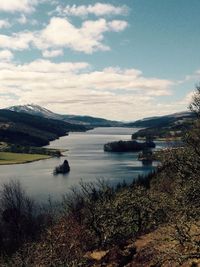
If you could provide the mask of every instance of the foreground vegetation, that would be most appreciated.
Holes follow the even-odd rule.
[[[200,88],[197,89],[191,109],[196,114],[197,119],[191,129],[184,137],[184,145],[181,149],[169,150],[162,158],[162,164],[155,173],[150,174],[146,177],[140,177],[130,185],[123,183],[114,188],[101,181],[96,184],[87,184],[81,183],[80,187],[72,189],[71,193],[64,197],[62,203],[55,204],[50,201],[45,207],[41,207],[28,197],[18,182],[11,182],[2,187],[0,202],[1,222],[0,243],[1,259],[0,266],[17,266],[29,267],[42,266],[46,267],[99,266],[142,266],[198,266],[200,262],[200,136]]]

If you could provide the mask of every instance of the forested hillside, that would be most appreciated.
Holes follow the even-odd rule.
[[[182,113],[174,114],[167,116],[146,119],[138,121],[136,121],[133,125],[137,126],[138,127],[144,127],[146,128],[140,130],[132,135],[132,139],[134,139],[150,137],[153,139],[168,139],[181,138],[192,128],[194,121],[196,118],[193,112],[184,112]]]
[[[24,113],[20,113],[8,110],[1,109],[0,112],[0,141],[4,141],[4,142],[21,144],[25,145],[40,146],[47,145],[50,141],[55,139],[66,134],[70,131],[84,131],[87,129],[81,125],[72,124],[58,120],[44,118],[42,117]]]

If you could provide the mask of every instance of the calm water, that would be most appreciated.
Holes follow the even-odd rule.
[[[124,180],[130,182],[140,174],[146,174],[154,168],[153,166],[143,166],[142,163],[137,160],[137,153],[108,153],[103,151],[103,145],[108,142],[122,140],[130,140],[130,135],[138,129],[126,128],[96,128],[96,129],[83,133],[72,133],[68,136],[63,137],[50,143],[49,147],[56,148],[68,149],[60,159],[55,158],[24,164],[5,166],[0,166],[0,182],[1,184],[11,179],[15,179],[20,180],[23,185],[32,196],[40,200],[44,200],[51,196],[55,199],[59,199],[62,195],[68,191],[70,187],[78,185],[80,181],[89,182],[96,181],[96,179],[102,179],[109,180],[113,185]],[[60,175],[54,176],[53,171],[54,167],[62,163],[66,157],[69,162],[71,169],[70,173],[66,175]]]

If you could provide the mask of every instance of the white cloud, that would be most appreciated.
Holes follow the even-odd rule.
[[[9,12],[30,12],[34,10],[34,6],[40,1],[37,0],[1,0],[0,3],[0,11]]]
[[[108,45],[103,44],[104,36],[104,32],[115,31],[122,31],[127,27],[127,23],[124,21],[118,21],[108,22],[104,19],[100,19],[95,21],[85,21],[80,28],[75,27],[69,20],[63,18],[53,17],[50,22],[44,30],[40,33],[39,37],[35,43],[36,46],[41,49],[45,49],[53,47],[65,47],[70,48],[76,51],[83,52],[90,54],[97,50],[105,51],[110,49]]]
[[[0,20],[0,29],[3,28],[9,28],[11,26],[9,22],[6,20]]]
[[[187,93],[185,97],[184,98],[180,100],[180,104],[185,104],[183,105],[190,106],[188,105],[192,102],[194,94],[194,89],[192,89],[191,92]]]
[[[22,25],[25,25],[26,24],[28,28],[29,25],[36,26],[34,25],[39,25],[40,22],[37,20],[32,18],[28,18],[25,14],[21,14],[20,17],[17,18],[16,21],[17,22]]]
[[[187,82],[194,81],[194,82],[200,80],[200,70],[197,70],[191,74],[187,75],[181,80],[178,81],[179,84],[183,84]]]
[[[81,70],[86,69],[89,67],[89,64],[85,62],[78,62],[72,63],[74,62],[68,62],[54,63],[48,60],[38,59],[40,60],[36,60],[28,64],[18,65],[12,65],[18,72],[23,74],[23,72],[30,73],[35,73],[38,75],[43,74],[41,75],[45,75],[45,73],[49,74],[55,74],[55,76],[58,74],[62,74],[62,75],[70,73],[75,73]],[[44,76],[44,80],[46,76]],[[0,68],[1,70],[1,66]]]
[[[69,20],[62,18],[57,17],[53,17],[48,24],[43,30],[35,32],[30,32],[26,31],[24,32],[14,33],[10,36],[6,35],[0,35],[0,47],[15,50],[23,50],[28,49],[32,45],[43,51],[50,49],[53,50],[59,50],[62,48],[69,48],[73,50],[90,54],[96,51],[105,51],[110,50],[110,46],[103,44],[104,38],[104,34],[107,32],[116,32],[123,31],[128,25],[126,21],[116,20],[110,21],[108,22],[104,19],[99,19],[94,21],[88,20],[82,23],[81,27],[75,27]]]
[[[26,24],[27,23],[27,19],[25,15],[24,14],[20,14],[22,15],[16,20],[21,24]]]
[[[73,6],[67,5],[66,7],[60,6],[57,7],[56,11],[57,11],[59,15],[65,15],[76,16],[85,17],[92,14],[92,15],[99,16],[118,15],[127,15],[128,11],[129,11],[127,6],[123,5],[124,6],[115,6],[110,4],[102,3],[97,3],[93,5],[71,5]]]
[[[41,24],[40,23],[39,21],[35,19],[31,19],[30,21],[29,19],[29,23],[34,26],[37,25]]]
[[[155,111],[153,107],[156,96],[170,95],[170,87],[174,83],[170,81],[151,77],[145,77],[141,71],[133,69],[107,68],[100,71],[93,71],[88,63],[84,62],[71,63],[73,62],[53,63],[48,60],[44,60],[40,59],[27,64],[18,65],[13,63],[0,63],[0,85],[1,83],[0,94],[5,94],[5,98],[1,96],[1,108],[10,105],[14,98],[18,99],[12,104],[18,104],[35,103],[46,107],[52,109],[57,112],[81,114],[87,114],[115,119],[133,119],[141,117],[141,113],[145,116]],[[164,112],[159,106],[158,112]]]
[[[44,56],[42,57],[51,58],[63,55],[63,50],[61,49],[57,49],[59,50],[47,50],[43,51],[42,55]]]
[[[111,31],[119,32],[124,30],[128,25],[129,24],[125,21],[119,20],[114,20],[108,23],[108,27],[109,27]]]
[[[2,61],[6,61],[6,62],[10,61],[13,57],[13,53],[11,51],[7,50],[1,50],[0,53],[0,60]]]
[[[18,33],[15,33],[10,36],[6,35],[0,34],[0,48],[6,48],[14,50],[23,50],[28,49],[30,44],[34,39],[34,34],[30,32],[22,32]]]

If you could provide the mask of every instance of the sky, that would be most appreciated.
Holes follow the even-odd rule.
[[[36,104],[58,113],[88,115],[117,120],[130,121],[147,117],[169,114],[187,110],[196,86],[200,80],[200,15],[200,0],[112,0],[108,1],[70,0],[0,0],[0,109],[15,105]]]

